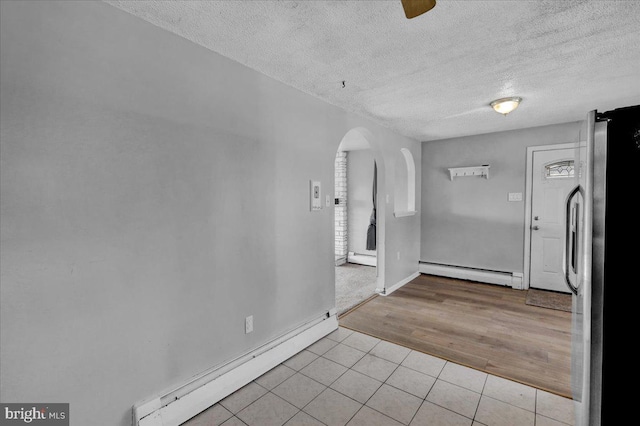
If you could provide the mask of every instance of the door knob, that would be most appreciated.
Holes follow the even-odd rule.
[[[534,230],[538,230],[540,229],[539,226],[532,226],[531,229]]]

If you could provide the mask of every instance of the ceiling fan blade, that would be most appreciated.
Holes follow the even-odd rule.
[[[407,19],[411,19],[425,13],[433,8],[436,4],[436,0],[402,0],[402,3],[404,10]]]

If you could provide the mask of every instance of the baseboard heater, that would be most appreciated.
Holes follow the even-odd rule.
[[[178,426],[223,399],[338,328],[336,309],[332,309],[320,317],[310,321],[237,358],[206,371],[178,386],[159,395],[133,405],[133,426]]]
[[[486,283],[502,285],[511,287],[515,289],[523,289],[523,274],[519,272],[512,272],[489,270],[442,264],[420,261],[419,266],[419,272],[425,274],[455,278]]]
[[[360,254],[352,252],[348,252],[347,262],[351,263],[364,265],[369,266],[377,266],[377,257],[374,255],[364,254]]]

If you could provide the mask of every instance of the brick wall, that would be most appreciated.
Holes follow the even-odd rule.
[[[346,262],[348,246],[347,243],[347,152],[343,151],[339,151],[336,156],[335,163],[335,196],[340,202],[334,206],[335,218],[335,250],[336,264],[341,264]]]

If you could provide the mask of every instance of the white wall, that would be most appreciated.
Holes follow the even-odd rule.
[[[335,306],[333,208],[309,212],[309,179],[322,180],[324,193],[331,195],[335,154],[340,140],[353,127],[367,128],[375,140],[382,162],[391,164],[380,193],[393,193],[393,155],[407,145],[418,159],[418,143],[284,85],[101,2],[2,2],[0,17],[0,193],[2,278],[0,288],[0,390],[3,402],[69,402],[74,425],[129,425],[131,405],[260,345]],[[417,265],[404,265],[389,256],[383,279],[391,285],[417,270],[419,235],[389,218],[382,225],[384,245],[412,252]],[[244,316],[254,315],[255,332],[244,335]]]
[[[507,272],[522,272],[524,257],[524,227],[525,217],[524,202],[508,202],[508,192],[525,192],[526,148],[530,146],[576,142],[579,138],[580,122],[563,124],[428,142],[422,143],[422,196],[421,261]],[[451,182],[448,168],[481,165],[490,164],[490,178],[472,177],[455,178]]]
[[[348,251],[360,254],[376,255],[376,250],[367,250],[366,245],[368,228],[373,207],[373,195],[374,157],[370,149],[348,151],[347,161],[347,184],[348,192],[347,211],[348,223],[347,227],[348,233]]]

